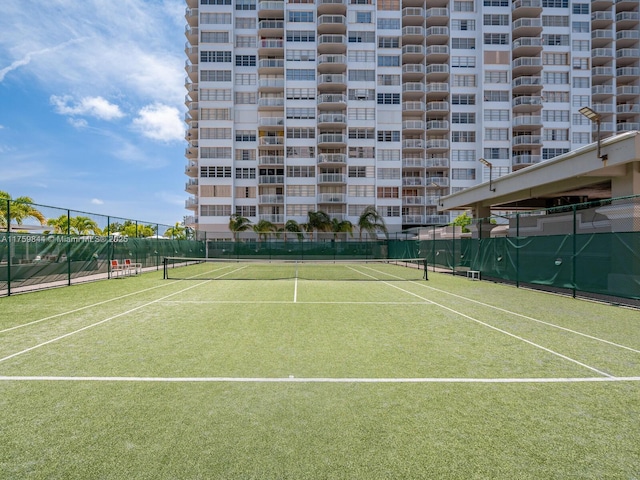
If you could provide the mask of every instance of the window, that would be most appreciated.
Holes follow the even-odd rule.
[[[377,187],[377,198],[399,198],[399,188],[397,187]]]
[[[348,100],[375,100],[375,89],[348,89]]]
[[[400,44],[400,42],[399,37],[389,37],[379,36],[378,39],[378,47],[381,48],[399,48]]]
[[[393,131],[379,130],[377,133],[377,140],[380,142],[399,142],[400,140],[400,131]]]
[[[572,60],[572,66],[574,70],[589,70],[589,58],[578,57],[574,57]]]
[[[256,159],[256,152],[255,150],[243,149],[236,149],[234,159],[237,161],[255,161]]]
[[[451,43],[451,49],[475,49],[475,38],[452,38]]]
[[[216,216],[229,217],[231,213],[231,205],[200,205],[200,216]]]
[[[375,70],[360,70],[350,69],[348,72],[348,81],[375,81]]]
[[[203,5],[231,5],[231,0],[200,0],[200,4]]]
[[[235,178],[238,179],[255,179],[256,177],[256,169],[254,168],[236,168],[235,171]]]
[[[506,26],[510,25],[509,16],[505,14],[485,14],[483,17],[483,24],[486,26]]]
[[[348,147],[348,158],[375,158],[375,147]]]
[[[315,119],[316,110],[315,108],[287,108],[286,113],[287,119]]]
[[[286,93],[286,98],[290,100],[314,100],[316,97],[316,88],[287,88]]]
[[[289,30],[287,32],[286,41],[291,42],[315,42],[315,31]]]
[[[401,29],[400,19],[392,18],[378,18],[377,23],[377,30],[394,29]]]
[[[388,206],[382,205],[378,207],[378,210],[381,216],[386,217],[400,217],[400,208],[397,206]]]
[[[257,92],[235,92],[235,104],[241,105],[242,104],[257,104]]]
[[[572,106],[576,107],[589,106],[590,104],[590,96],[588,95],[573,95],[572,100]]]
[[[543,44],[549,46],[569,46],[569,35],[555,34],[542,34],[542,40]]]
[[[474,68],[476,65],[476,57],[470,56],[455,56],[451,58],[451,67],[458,68]]]
[[[229,43],[229,32],[201,32],[201,43]]]
[[[476,133],[472,131],[452,131],[451,134],[452,142],[456,143],[469,142],[476,142]]]
[[[587,3],[574,3],[572,6],[572,13],[575,14],[589,14],[589,4]]]
[[[510,0],[484,0],[482,5],[489,7],[506,7],[510,5]]]
[[[235,66],[256,66],[256,56],[254,55],[236,55],[235,58]]]
[[[286,190],[287,196],[292,197],[313,197],[316,195],[315,190],[315,185],[287,185]],[[306,215],[309,210],[307,208],[302,214]]]
[[[236,0],[235,10],[256,10],[256,0]]]
[[[311,139],[315,138],[315,128],[305,128],[301,127],[299,128],[287,128],[286,136],[287,138],[306,139]]]
[[[475,124],[476,120],[475,113],[453,112],[451,115],[451,124]]]
[[[550,84],[569,84],[569,72],[543,72],[543,83]]]
[[[231,70],[200,70],[200,82],[231,82]]]
[[[236,208],[236,213],[238,216],[247,217],[251,217],[256,216],[256,207],[254,206],[247,206],[237,205]]]
[[[476,75],[453,75],[453,86],[458,87],[476,87]]]
[[[475,20],[463,20],[458,19],[454,20],[451,20],[451,29],[459,31],[475,31],[476,27]]]
[[[545,8],[568,8],[568,0],[542,0],[542,7]]]
[[[231,192],[232,188],[231,185],[200,185],[200,197],[224,197],[226,198],[231,197]]]
[[[509,149],[505,148],[484,148],[484,158],[488,160],[492,160],[509,159]]]
[[[315,171],[315,166],[287,166],[287,177],[298,178],[310,178],[315,177],[316,172]]]
[[[375,32],[371,31],[350,31],[348,37],[348,43],[375,43]]]
[[[378,168],[377,171],[377,175],[376,175],[378,179],[387,180],[401,179],[401,168]]]
[[[475,180],[476,176],[476,170],[471,168],[467,169],[453,168],[451,171],[451,178],[454,180]]]
[[[476,161],[477,158],[475,150],[452,150],[452,161]]]
[[[379,0],[377,3],[377,10],[392,11],[396,11],[400,10],[400,0]]]
[[[356,49],[348,51],[348,62],[376,62],[376,54],[374,50],[369,50]]]
[[[299,147],[287,147],[286,152],[286,156],[289,158],[315,158],[315,147],[311,146],[305,147],[304,145]]]
[[[484,121],[509,121],[510,110],[504,109],[485,109],[484,112]]]
[[[256,187],[251,187],[241,186],[235,188],[235,197],[238,198],[256,198]],[[229,196],[231,196],[230,193]]]
[[[235,136],[235,140],[239,142],[243,142],[256,141],[256,132],[252,130],[236,130]]]
[[[572,143],[577,144],[586,144],[590,143],[591,139],[591,137],[589,133],[578,132],[574,132],[572,135]]]
[[[200,61],[204,63],[206,62],[219,63],[231,63],[231,51],[200,51]]]
[[[231,166],[200,166],[200,178],[231,178]]]
[[[312,50],[286,49],[286,61],[315,61],[316,57],[316,51]]]
[[[200,108],[200,120],[232,120],[232,110],[229,108],[219,108],[215,109],[209,108]]]
[[[454,105],[476,105],[475,98],[475,94],[451,94],[451,103]]]
[[[496,91],[492,90],[484,90],[484,102],[506,102],[510,101],[510,96],[509,91],[497,90]]]
[[[242,74],[236,73],[235,78],[235,85],[255,85],[256,83],[256,74]]]
[[[199,99],[202,101],[232,101],[232,93],[231,89],[199,89]]]
[[[500,128],[486,128],[484,131],[484,139],[489,140],[500,141],[509,140],[509,130]]]
[[[393,86],[400,85],[400,75],[394,75],[382,74],[377,76],[377,85],[382,86]]]
[[[507,45],[509,41],[509,34],[485,33],[484,36],[484,45]]]
[[[575,21],[577,22],[572,22],[572,32],[577,33],[589,33],[590,31],[590,26],[589,22],[581,22]]]
[[[484,78],[485,83],[506,84],[508,83],[508,71],[499,71],[491,70],[489,71],[485,71]]]
[[[216,140],[223,139],[231,139],[231,128],[200,128],[199,139],[212,139]]]
[[[574,89],[575,88],[589,88],[589,77],[573,77],[572,81]],[[568,84],[568,79],[567,82]]]
[[[236,35],[235,46],[241,48],[255,48],[257,44],[256,37],[251,35]]]
[[[348,169],[348,177],[353,178],[362,178],[373,177],[373,167],[359,166],[350,166]]]
[[[584,115],[577,113],[579,114],[572,114],[572,125],[591,125],[591,120],[590,120],[586,117]]]
[[[590,42],[587,40],[573,40],[572,43],[572,50],[575,51],[589,51],[590,49]]]
[[[543,137],[545,141],[568,141],[569,137],[569,129],[553,129],[545,128],[543,131]]]
[[[288,21],[291,22],[314,23],[314,15],[313,11],[288,11]]]
[[[214,159],[232,159],[232,149],[228,147],[201,147],[200,152],[201,158]]]
[[[372,128],[348,128],[348,135],[349,139],[375,139],[375,130]]]
[[[398,93],[378,93],[377,96],[377,104],[400,104],[400,94]]]
[[[368,24],[372,23],[372,13],[370,12],[355,12],[355,23],[361,23]]]
[[[255,29],[256,27],[256,18],[252,17],[236,17],[235,22],[235,28],[238,29]]]
[[[570,150],[567,148],[543,148],[542,151],[542,156],[543,160],[547,160],[563,154],[568,152]]]
[[[474,10],[474,2],[472,1],[458,0],[454,0],[453,5],[453,11],[456,12],[473,12]]]
[[[542,110],[542,117],[543,121],[548,122],[569,122],[569,111],[565,110]]]
[[[378,67],[395,67],[400,65],[400,57],[397,55],[378,55]]]
[[[315,70],[311,69],[286,69],[286,80],[315,80]]]
[[[542,59],[543,65],[569,65],[569,53],[544,53]]]
[[[569,102],[569,92],[555,91],[548,91],[544,90],[543,93],[543,101],[550,103],[558,103]]]
[[[542,23],[544,27],[569,27],[569,17],[565,15],[566,16],[560,15],[542,15]]]
[[[400,161],[401,157],[401,153],[400,150],[392,149],[380,149],[378,152],[378,160],[383,161]]]

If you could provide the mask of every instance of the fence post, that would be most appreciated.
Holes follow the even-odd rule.
[[[577,242],[576,234],[577,232],[577,227],[576,223],[577,217],[577,208],[575,203],[572,208],[573,212],[573,221],[572,244],[572,295],[574,299],[576,296],[576,276]]]
[[[7,226],[7,274],[8,297],[11,295],[11,271],[12,253],[11,230],[11,201],[7,198],[7,216],[6,220]]]
[[[67,243],[66,249],[67,263],[68,285],[69,287],[71,284],[71,235],[70,231],[71,227],[70,222],[71,219],[70,210],[67,210],[67,239],[66,245]]]

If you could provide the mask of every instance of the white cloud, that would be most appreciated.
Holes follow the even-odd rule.
[[[180,113],[177,108],[157,103],[156,104],[145,106],[138,113],[138,117],[133,120],[133,127],[143,135],[148,138],[165,142],[182,141],[184,137],[184,125],[180,117]]]
[[[91,204],[98,205],[103,205],[104,203],[104,201],[100,199],[96,198],[92,198],[94,199],[91,199]]]
[[[88,123],[85,119],[81,119],[69,118],[68,121],[69,124],[78,129],[88,128]]]
[[[79,102],[73,103],[72,97],[68,96],[60,96],[52,95],[50,99],[51,103],[56,107],[56,112],[60,114],[73,116],[75,115],[95,117],[102,120],[112,120],[124,117],[125,115],[120,109],[118,105],[113,104],[101,97],[84,97]]]
[[[147,152],[137,146],[122,139],[115,143],[118,148],[111,153],[120,160],[147,169],[155,169],[164,167],[167,163],[162,159],[154,156],[150,156]]]

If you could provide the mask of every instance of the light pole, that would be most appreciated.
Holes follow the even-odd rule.
[[[495,188],[492,188],[492,171],[493,167],[492,163],[483,158],[480,158],[479,161],[481,163],[485,166],[489,168],[490,175],[489,176],[489,190],[493,192],[497,191],[496,190]]]
[[[601,115],[588,106],[586,106],[579,109],[579,113],[580,113],[593,122],[597,124],[597,156],[600,160],[604,161],[608,160],[608,154],[601,154],[601,142],[600,133],[601,119]]]

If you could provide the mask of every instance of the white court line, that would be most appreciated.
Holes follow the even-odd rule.
[[[460,295],[436,288],[426,284],[412,281],[410,283],[441,293],[447,294],[455,297],[459,299],[464,300],[490,308],[515,316],[516,316],[542,324],[587,338],[613,346],[628,350],[636,353],[640,353],[640,350],[610,341],[574,330],[554,324],[522,314],[508,310]],[[373,270],[379,273],[383,273],[375,270]]]
[[[295,280],[294,289],[293,303],[297,303],[298,282],[298,277],[296,276]]]
[[[133,308],[121,313],[112,316],[97,322],[47,341],[41,343],[0,359],[0,363],[23,354],[65,338],[84,331],[107,322],[114,319],[131,313],[158,302],[164,299],[181,293],[204,284],[209,281],[204,281],[202,282],[191,286],[147,303]]]
[[[288,304],[293,303],[289,300],[275,300],[271,301],[267,300],[209,300],[200,301],[179,300],[164,300],[159,303],[172,304],[254,304],[258,305],[263,304]],[[323,304],[338,305],[342,304],[367,305],[400,305],[404,306],[413,305],[427,305],[433,303],[429,301],[398,302],[354,301],[296,301],[294,297],[294,303],[305,304]]]
[[[606,377],[615,378],[615,377],[600,370],[590,366],[572,358],[555,351],[536,343],[514,334],[489,324],[446,306],[433,301],[430,302],[443,309],[496,331],[516,339],[566,360],[597,373]],[[431,301],[419,295],[399,287],[386,281],[382,280],[383,283],[399,290],[426,301]],[[383,274],[385,273],[371,268],[375,272]]]
[[[408,383],[412,384],[425,383],[490,383],[507,384],[530,383],[589,383],[612,382],[640,382],[640,377],[577,377],[555,378],[440,378],[344,378],[318,377],[218,377],[99,377],[95,376],[83,377],[57,376],[0,376],[0,381],[32,381],[36,382],[51,381],[92,382],[142,382],[175,383],[307,383],[367,383],[371,384],[375,383],[396,384]]]

